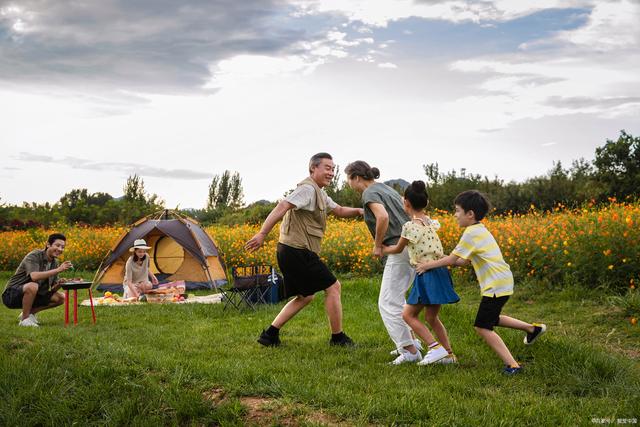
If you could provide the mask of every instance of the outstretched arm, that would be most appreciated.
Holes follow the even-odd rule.
[[[393,254],[397,254],[402,252],[408,243],[407,239],[403,237],[401,237],[396,245],[386,246],[383,245],[382,249],[382,253],[385,255]]]
[[[455,255],[451,254],[451,255],[443,257],[438,260],[432,261],[424,261],[419,263],[416,267],[416,273],[423,273],[429,270],[441,267],[452,266],[458,266],[463,265],[467,263],[467,261]]]
[[[343,218],[351,218],[364,215],[364,210],[361,208],[345,207],[338,205],[331,211],[335,216]]]
[[[295,208],[295,205],[283,199],[270,213],[264,222],[259,232],[250,239],[245,245],[245,249],[252,252],[261,247],[265,238],[272,229],[284,216],[288,210]]]

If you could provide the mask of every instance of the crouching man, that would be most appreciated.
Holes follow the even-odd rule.
[[[61,305],[64,301],[64,294],[57,292],[60,286],[57,282],[57,275],[73,266],[70,261],[66,261],[59,265],[57,259],[64,251],[66,243],[66,238],[63,234],[55,233],[48,237],[45,249],[37,249],[32,251],[24,257],[13,276],[9,280],[2,295],[3,303],[10,309],[22,309],[19,319],[19,326],[39,327],[35,313]]]

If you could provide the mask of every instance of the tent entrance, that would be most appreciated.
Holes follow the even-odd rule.
[[[150,255],[152,261],[151,266],[151,271],[155,274],[163,274],[168,276],[174,274],[179,270],[183,263],[185,258],[185,253],[184,248],[171,237],[165,235],[161,235],[156,238],[154,238],[150,245],[152,247]]]

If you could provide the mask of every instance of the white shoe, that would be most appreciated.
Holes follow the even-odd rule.
[[[420,361],[422,357],[420,351],[418,351],[414,354],[412,354],[408,351],[404,350],[398,357],[388,364],[393,365],[398,365],[406,363],[415,363]]]
[[[29,316],[29,317],[19,322],[19,326],[32,327],[39,327],[38,323],[37,322],[33,320],[31,316]]]
[[[448,355],[434,363],[439,364],[457,364],[458,362],[457,357],[453,354],[448,354]]]
[[[414,339],[414,344],[417,350],[421,352],[423,351],[423,347],[421,341],[418,340],[418,339]],[[391,351],[390,350],[390,355],[395,356],[397,356],[401,354],[401,353],[399,349],[395,349]]]
[[[421,365],[426,365],[430,364],[435,363],[448,356],[448,352],[443,346],[439,344],[434,347],[430,348],[426,355],[418,364]]]
[[[29,318],[34,322],[39,325],[39,322],[37,318],[34,314],[30,314],[28,318]],[[23,319],[22,318],[23,313],[21,311],[18,317],[18,320],[20,323]]]

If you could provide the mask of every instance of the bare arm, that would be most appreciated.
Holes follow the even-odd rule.
[[[382,256],[382,247],[383,241],[387,231],[389,223],[389,217],[387,212],[383,205],[379,203],[371,202],[368,205],[374,215],[376,219],[376,227],[374,249],[374,255],[379,257]]]
[[[46,279],[67,270],[72,267],[71,261],[65,261],[59,266],[57,268],[45,271],[35,271],[30,273],[30,277],[32,281],[38,281]]]
[[[287,211],[295,208],[295,205],[283,199],[270,213],[264,222],[259,232],[250,239],[245,245],[245,249],[252,252],[261,247],[264,242],[264,239],[277,223],[283,218]]]
[[[455,255],[451,254],[451,255],[443,257],[438,260],[432,261],[425,261],[418,263],[416,268],[416,272],[421,273],[425,272],[425,271],[441,267],[450,266],[454,266],[465,265],[463,264],[459,264],[459,260],[463,260]]]
[[[364,210],[361,208],[344,207],[339,205],[331,211],[335,216],[343,218],[351,218],[364,215]]]
[[[405,237],[401,237],[396,245],[387,246],[383,246],[383,248],[382,253],[385,255],[401,253],[407,245],[408,241]]]
[[[148,274],[149,278],[152,284],[154,285],[158,284],[158,280],[154,274],[149,269]]]

